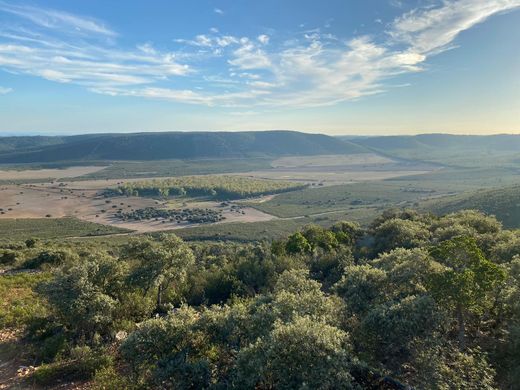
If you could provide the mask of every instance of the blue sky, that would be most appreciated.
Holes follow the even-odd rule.
[[[409,134],[425,132],[483,133],[520,132],[520,0],[293,0],[137,1],[8,1],[0,0],[0,131],[6,133],[68,133],[129,131],[289,129],[332,134]]]

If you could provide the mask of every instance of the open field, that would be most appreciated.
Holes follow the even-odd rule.
[[[54,238],[96,236],[123,233],[129,232],[128,230],[106,225],[83,221],[73,218],[30,218],[26,219],[0,219],[0,241],[15,240],[13,241],[24,240],[32,237],[41,239]]]
[[[24,184],[0,185],[0,221],[16,219],[74,217],[81,221],[92,222],[115,229],[113,233],[126,229],[139,233],[174,230],[184,237],[205,239],[221,237],[243,240],[275,237],[311,222],[325,223],[339,217],[363,222],[373,217],[380,210],[391,207],[417,207],[426,208],[457,195],[471,193],[480,189],[513,185],[520,182],[520,171],[515,168],[443,168],[430,164],[405,162],[369,153],[360,154],[281,157],[273,160],[259,159],[243,166],[244,172],[235,171],[243,160],[237,159],[215,166],[217,172],[225,168],[234,173],[218,173],[212,176],[192,176],[197,181],[222,182],[221,174],[230,177],[237,175],[243,180],[272,179],[276,184],[286,182],[309,187],[284,193],[268,195],[249,199],[237,199],[224,206],[219,199],[214,199],[208,194],[163,197],[159,194],[147,197],[121,195],[105,198],[104,191],[108,188],[134,188],[140,182],[158,183],[170,180],[174,185],[183,178],[167,179],[171,176],[154,177],[155,174],[167,172],[192,172],[210,168],[209,160],[191,164],[178,160],[170,162],[124,163],[135,168],[145,163],[147,170],[133,172],[134,178],[108,178],[102,179],[95,177],[120,163],[107,167],[81,166],[64,169],[20,170],[4,171]],[[139,212],[148,208],[178,210],[209,209],[208,214],[217,213],[220,218],[202,224],[168,218],[133,219],[121,218],[120,214]],[[59,182],[30,183],[37,177],[43,178],[52,172],[64,175]],[[79,175],[87,171],[86,175],[68,179],[67,175]],[[34,233],[28,223],[27,235]],[[82,236],[88,233],[68,234],[68,236]],[[271,168],[258,170],[260,164]],[[179,170],[171,170],[175,165]]]
[[[76,166],[60,169],[20,169],[0,170],[0,181],[16,181],[42,179],[55,179],[72,178],[95,173],[104,169],[104,166]]]
[[[240,159],[222,158],[224,159],[184,160],[144,161],[120,161],[112,162],[104,169],[89,173],[76,180],[126,179],[160,177],[172,177],[190,175],[215,174],[237,172],[245,172],[257,169],[266,169],[270,168],[271,158],[256,158]]]
[[[271,168],[266,170],[257,170],[235,174],[241,176],[264,179],[297,181],[317,185],[333,185],[365,181],[373,181],[405,176],[412,176],[419,175],[439,169],[436,165],[424,163],[412,163],[395,160],[371,153],[362,153],[350,155],[329,155],[285,157],[274,160],[271,164]]]

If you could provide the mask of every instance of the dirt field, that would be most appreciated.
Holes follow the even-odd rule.
[[[217,223],[236,222],[255,222],[271,220],[277,218],[250,207],[230,208],[232,204],[239,206],[240,202],[235,202],[226,207],[222,207],[220,202],[202,201],[195,199],[180,199],[157,200],[148,198],[120,196],[107,199],[100,194],[105,189],[126,182],[146,179],[142,179],[68,181],[27,184],[5,185],[0,187],[0,218],[23,218],[62,217],[69,216],[84,220],[143,232],[176,229],[198,225],[194,224],[165,221],[122,221],[115,216],[117,209],[126,212],[147,207],[186,208],[208,208],[221,211],[225,219]],[[286,157],[273,161],[273,169],[235,174],[248,177],[296,181],[323,186],[364,181],[379,180],[402,176],[419,174],[429,172],[436,168],[425,164],[415,166],[372,154],[362,154],[347,156]],[[0,179],[22,180],[49,177],[66,179],[97,171],[104,167],[73,167],[65,169],[53,169],[18,171],[0,171]],[[268,196],[257,200],[261,202],[274,197]]]
[[[133,222],[120,220],[114,215],[117,210],[130,211],[147,207],[184,208],[207,208],[221,210],[225,220],[218,223],[233,222],[246,222],[267,221],[275,217],[250,207],[242,207],[239,212],[234,211],[229,207],[222,208],[219,202],[206,201],[202,202],[190,199],[180,201],[174,199],[161,201],[149,198],[120,196],[107,199],[100,195],[101,191],[107,187],[116,185],[119,181],[110,181],[100,180],[84,182],[78,181],[71,182],[11,185],[0,187],[0,218],[25,218],[60,217],[71,216],[83,220],[144,232],[184,228],[188,226],[197,226],[197,224],[163,222],[159,221],[143,221]]]
[[[105,166],[81,166],[79,167],[71,167],[63,169],[46,169],[24,170],[0,170],[0,180],[23,180],[40,179],[55,178],[53,179],[72,178],[96,172],[106,168]]]

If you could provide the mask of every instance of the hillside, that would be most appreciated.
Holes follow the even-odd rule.
[[[221,158],[331,154],[347,154],[364,152],[365,148],[347,141],[320,134],[308,134],[290,131],[266,131],[262,132],[181,132],[85,135],[62,137],[24,137],[24,143],[16,137],[0,138],[0,163],[47,163],[63,161],[128,160],[142,160]]]
[[[434,134],[422,134],[413,136],[389,136],[367,137],[338,137],[341,139],[389,156],[408,159],[413,159],[450,165],[469,167],[476,165],[501,166],[509,166],[518,165],[520,158],[520,135],[503,134],[486,136],[468,135]]]
[[[503,224],[507,228],[520,228],[520,186],[519,185],[489,190],[482,190],[477,192],[465,193],[439,200],[425,205],[425,208],[433,212],[438,215],[441,215],[465,209],[475,209],[496,216]]]

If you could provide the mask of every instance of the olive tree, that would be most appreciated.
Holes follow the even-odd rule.
[[[148,237],[139,239],[127,245],[123,251],[125,258],[137,261],[137,264],[130,276],[130,280],[131,284],[140,287],[146,295],[151,289],[156,288],[156,307],[157,311],[162,310],[162,297],[165,290],[173,284],[180,284],[185,280],[188,268],[194,263],[194,256],[189,246],[176,236],[172,234],[168,235],[164,234],[155,239]]]
[[[457,237],[447,241],[443,242],[431,249],[432,256],[445,266],[444,271],[432,274],[430,281],[430,290],[436,300],[447,308],[455,310],[458,326],[458,338],[461,349],[465,349],[465,321],[468,314],[479,314],[491,304],[492,293],[497,286],[504,280],[506,275],[504,270],[485,258],[482,252],[478,247],[474,239],[463,237]]]

